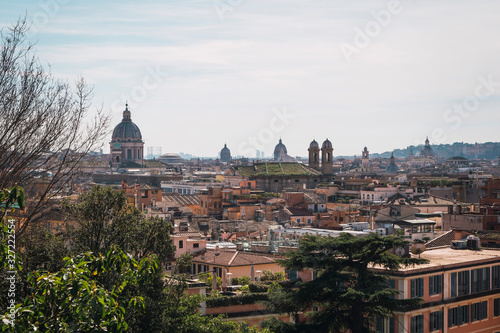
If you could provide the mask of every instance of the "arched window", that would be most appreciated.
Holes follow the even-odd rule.
[[[120,163],[118,162],[120,162],[120,157],[118,156],[116,156],[116,162]]]
[[[313,153],[313,162],[317,162],[317,153]]]

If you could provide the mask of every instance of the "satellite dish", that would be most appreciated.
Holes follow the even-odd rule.
[[[424,252],[426,249],[425,245],[423,244],[417,243],[419,244],[415,244],[410,248],[410,252],[414,254],[418,254],[420,259],[420,254]]]
[[[399,247],[395,249],[395,254],[401,257],[402,257],[406,254],[406,250],[402,247]]]

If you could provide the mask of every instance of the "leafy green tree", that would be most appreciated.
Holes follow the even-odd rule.
[[[192,262],[193,254],[191,253],[186,253],[182,255],[181,255],[176,259],[176,263],[175,267],[176,273],[182,274],[186,274],[191,273],[192,266]]]
[[[94,256],[91,252],[72,258],[65,258],[65,267],[56,273],[34,271],[29,278],[32,292],[25,298],[23,303],[17,306],[18,313],[13,326],[5,325],[2,329],[17,332],[37,331],[64,332],[84,331],[89,332],[105,331],[118,332],[126,331],[128,327],[127,320],[136,313],[144,310],[143,298],[139,295],[133,295],[123,292],[128,285],[141,285],[149,283],[151,277],[159,268],[155,259],[146,258],[138,262],[115,246],[104,255]]]
[[[303,310],[307,315],[307,322],[292,328],[310,332],[344,332],[348,330],[354,333],[373,332],[376,316],[391,316],[397,309],[414,309],[420,307],[421,299],[408,299],[402,300],[393,298],[399,291],[388,287],[388,276],[375,272],[372,267],[383,268],[387,274],[400,268],[427,262],[422,259],[400,257],[390,253],[391,249],[408,245],[404,239],[392,236],[382,237],[375,233],[360,237],[344,233],[337,237],[329,237],[307,236],[302,238],[297,251],[288,252],[285,259],[280,262],[286,269],[299,271],[305,269],[314,270],[316,277],[312,281],[300,283],[297,289],[286,288],[269,291],[270,310],[282,313],[297,313]],[[290,325],[283,325],[280,329],[276,328],[277,323],[273,321],[272,326],[276,332],[288,329]],[[320,311],[306,312],[314,306],[318,307]]]
[[[119,245],[125,252],[132,253],[139,259],[155,254],[162,263],[174,253],[175,247],[170,239],[171,225],[168,221],[157,218],[145,218],[141,212],[127,203],[127,199],[123,191],[116,191],[109,187],[95,186],[90,192],[80,195],[76,202],[67,201],[62,205],[68,221],[68,235],[72,241],[71,245],[75,253],[90,251],[97,253],[105,253],[113,245]]]

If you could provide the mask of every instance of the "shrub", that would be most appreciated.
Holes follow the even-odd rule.
[[[250,283],[250,278],[247,276],[243,276],[239,278],[238,279],[238,284],[241,285],[249,285]]]
[[[270,286],[264,285],[266,284],[252,282],[252,283],[249,284],[249,291],[252,293],[264,293],[268,291],[269,287]]]
[[[215,307],[226,306],[240,305],[247,304],[251,304],[255,303],[259,301],[267,301],[268,297],[267,293],[249,293],[247,294],[242,294],[234,296],[222,296],[215,298],[209,298],[206,302],[207,307],[211,308]]]

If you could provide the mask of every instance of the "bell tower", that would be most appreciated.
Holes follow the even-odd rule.
[[[328,175],[333,174],[333,147],[331,142],[327,139],[323,142],[321,150],[322,159],[321,166],[321,170],[323,174]]]
[[[309,161],[308,166],[318,170],[320,169],[320,151],[319,144],[315,141],[317,140],[313,140],[310,144],[309,149],[308,147],[309,155]]]

